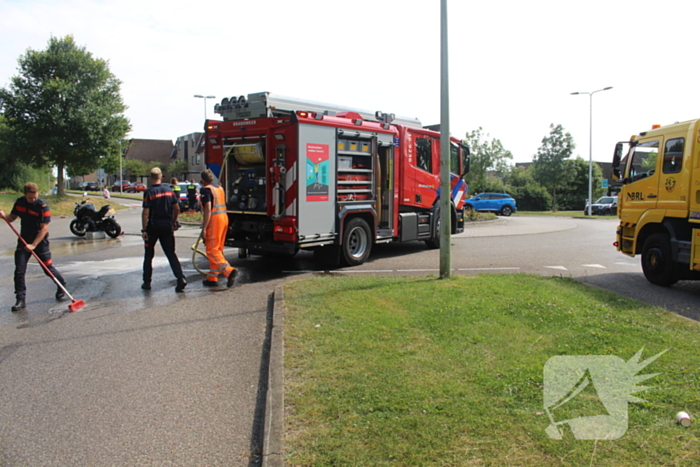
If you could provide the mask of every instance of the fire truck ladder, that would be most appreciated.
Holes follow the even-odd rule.
[[[377,112],[371,112],[366,110],[314,101],[283,96],[268,92],[249,93],[247,99],[245,96],[225,98],[220,103],[215,105],[214,111],[222,116],[225,121],[232,120],[239,120],[255,118],[263,118],[287,115],[297,111],[306,111],[320,113],[328,115],[334,115],[339,112],[354,112],[360,115],[366,121],[377,121]],[[393,123],[416,128],[422,128],[421,122],[417,118],[394,116]]]

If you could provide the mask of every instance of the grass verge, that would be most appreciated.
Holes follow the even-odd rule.
[[[289,466],[332,466],[431,465],[442,466],[510,465],[530,466],[587,465],[700,465],[700,440],[697,425],[687,429],[675,424],[674,416],[679,410],[700,414],[698,336],[699,324],[669,313],[568,279],[521,275],[458,276],[451,280],[396,277],[321,277],[289,284],[285,290],[285,333],[286,461]],[[545,430],[551,422],[543,407],[543,371],[548,358],[559,355],[611,355],[627,361],[644,346],[643,359],[670,348],[640,374],[661,373],[645,383],[656,388],[637,394],[648,402],[630,402],[627,434],[616,440],[576,440],[569,431],[562,440],[550,439]],[[564,407],[561,420],[606,413],[596,392],[584,391]]]
[[[73,212],[75,207],[75,203],[86,199],[90,203],[94,203],[97,210],[104,205],[108,204],[117,211],[125,207],[112,200],[107,200],[95,197],[85,197],[49,195],[43,195],[39,197],[49,205],[53,217],[64,216],[73,216]],[[22,195],[18,193],[13,194],[5,192],[4,194],[0,194],[0,209],[7,213],[10,213],[15,201]]]

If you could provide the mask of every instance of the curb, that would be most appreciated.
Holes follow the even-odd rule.
[[[274,291],[270,354],[267,395],[265,413],[264,435],[262,455],[262,467],[284,467],[283,444],[284,416],[284,337],[283,333],[284,317],[284,286],[277,286]]]

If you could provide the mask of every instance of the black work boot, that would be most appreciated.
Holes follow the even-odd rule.
[[[230,274],[227,280],[227,288],[231,288],[234,285],[235,279],[237,275],[237,269],[234,268],[232,272]]]
[[[177,293],[183,292],[187,284],[187,282],[185,278],[183,277],[179,279],[178,280],[175,290]]]
[[[26,308],[26,306],[25,299],[21,298],[18,298],[15,305],[11,307],[12,312],[16,312]]]
[[[64,297],[65,299],[66,294],[63,289],[59,287],[56,292],[55,296],[56,300],[62,300]]]

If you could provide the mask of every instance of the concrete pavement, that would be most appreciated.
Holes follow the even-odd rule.
[[[175,294],[166,265],[150,293],[139,290],[139,274],[104,275],[84,281],[69,270],[69,290],[90,293],[84,308],[74,313],[57,310],[52,296],[45,299],[34,298],[28,311],[10,314],[12,251],[16,242],[7,228],[0,242],[0,269],[6,273],[1,285],[3,303],[0,333],[0,466],[251,466],[260,464],[271,325],[270,316],[273,291],[283,280],[270,280],[211,290],[201,287],[202,276],[189,272],[186,294]],[[53,219],[51,229],[52,249],[59,268],[86,248],[110,245],[114,241],[86,242],[71,236],[66,228],[71,219]],[[143,251],[135,234],[122,239],[112,254],[133,257]],[[33,293],[52,295],[54,288],[46,284],[47,279],[35,269],[28,284]],[[138,229],[140,210],[118,212],[117,218],[127,231]],[[187,254],[189,242],[178,242],[179,257]],[[179,236],[192,236],[192,232],[183,231]],[[118,300],[100,298],[118,296]]]

